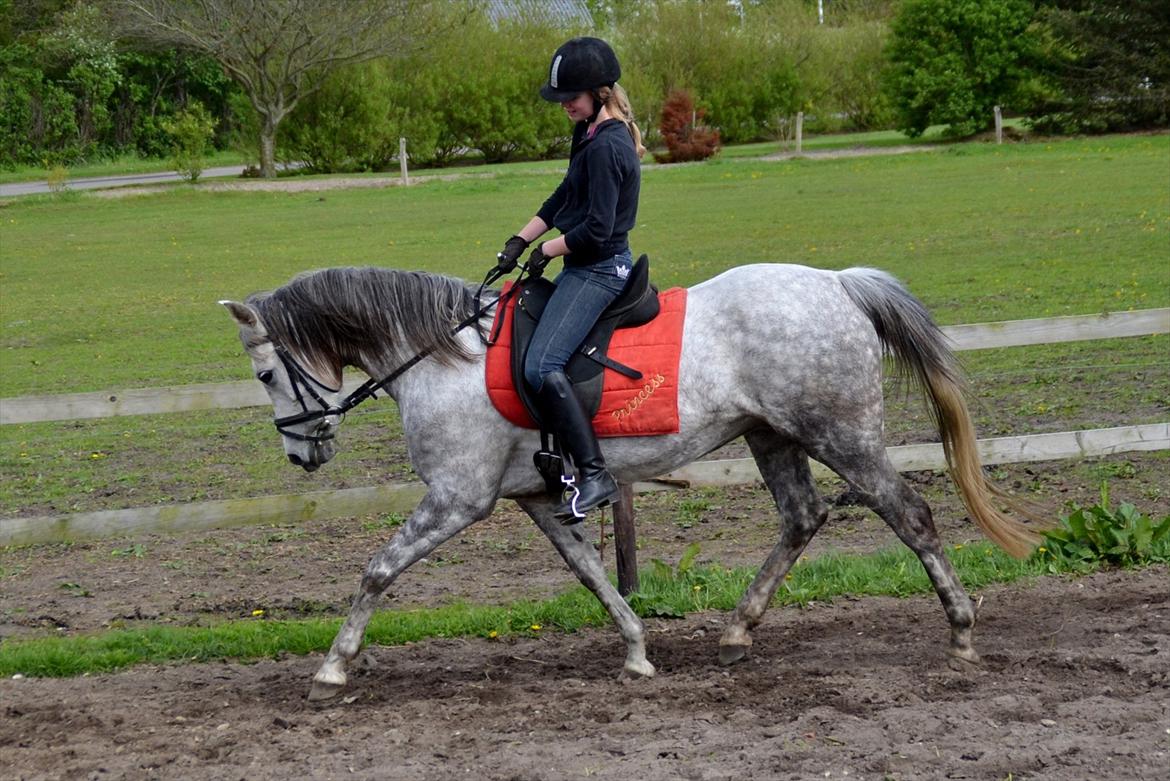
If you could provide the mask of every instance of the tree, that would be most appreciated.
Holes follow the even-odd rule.
[[[899,119],[899,128],[911,136],[921,135],[930,124],[946,124],[948,135],[967,135],[992,125],[994,105],[1009,105],[1033,73],[1029,70],[1036,44],[1028,29],[1034,12],[1030,0],[906,0],[892,24],[892,35],[887,51],[889,66],[885,85]]]
[[[122,31],[127,37],[153,45],[191,50],[214,58],[246,94],[259,119],[260,169],[264,177],[275,177],[275,139],[281,121],[307,96],[320,89],[330,74],[344,66],[407,51],[439,31],[435,5],[424,0],[108,0]]]
[[[1033,125],[1043,131],[1068,132],[1098,132],[1167,126],[1170,121],[1170,7],[1164,0],[1044,0],[1037,15],[1047,36],[1044,69],[1055,89],[1038,107]]]

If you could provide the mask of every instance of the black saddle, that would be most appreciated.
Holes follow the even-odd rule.
[[[660,308],[657,288],[649,282],[649,260],[643,254],[633,266],[625,288],[619,296],[602,314],[599,320],[567,365],[566,372],[586,412],[592,417],[600,406],[604,368],[610,368],[634,379],[641,379],[641,372],[614,361],[607,356],[608,347],[615,329],[643,325],[658,315]],[[513,319],[511,370],[514,385],[529,414],[544,430],[534,389],[526,385],[523,372],[524,362],[536,326],[556,285],[543,277],[524,282],[519,293]]]

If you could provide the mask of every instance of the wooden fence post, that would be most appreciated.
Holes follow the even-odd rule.
[[[1001,107],[997,105],[994,108],[994,118],[996,142],[998,144],[1002,144],[1003,140],[1003,124]]]
[[[618,577],[618,592],[624,597],[638,590],[639,586],[636,551],[636,533],[634,524],[633,493],[633,485],[624,483],[619,486],[620,492],[619,499],[613,506],[615,543],[616,566]]]
[[[401,177],[403,185],[409,185],[406,143],[406,137],[400,137],[399,150],[399,154]]]
[[[803,111],[797,113],[795,135],[795,151],[798,155],[802,153],[803,118]]]

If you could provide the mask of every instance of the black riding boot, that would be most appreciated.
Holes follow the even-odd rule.
[[[568,453],[578,473],[574,494],[556,508],[554,515],[567,525],[580,522],[589,510],[609,503],[617,498],[618,486],[607,470],[589,417],[582,407],[566,375],[562,372],[555,372],[545,377],[539,396],[546,424],[551,427],[562,446]]]

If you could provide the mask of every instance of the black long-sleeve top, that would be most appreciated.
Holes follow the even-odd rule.
[[[579,122],[574,129],[569,166],[565,178],[537,213],[538,217],[563,233],[569,252],[564,258],[566,265],[579,266],[589,265],[628,249],[628,233],[635,226],[640,184],[640,163],[627,127],[621,120],[611,119],[599,124],[592,138],[586,137],[587,123]]]

